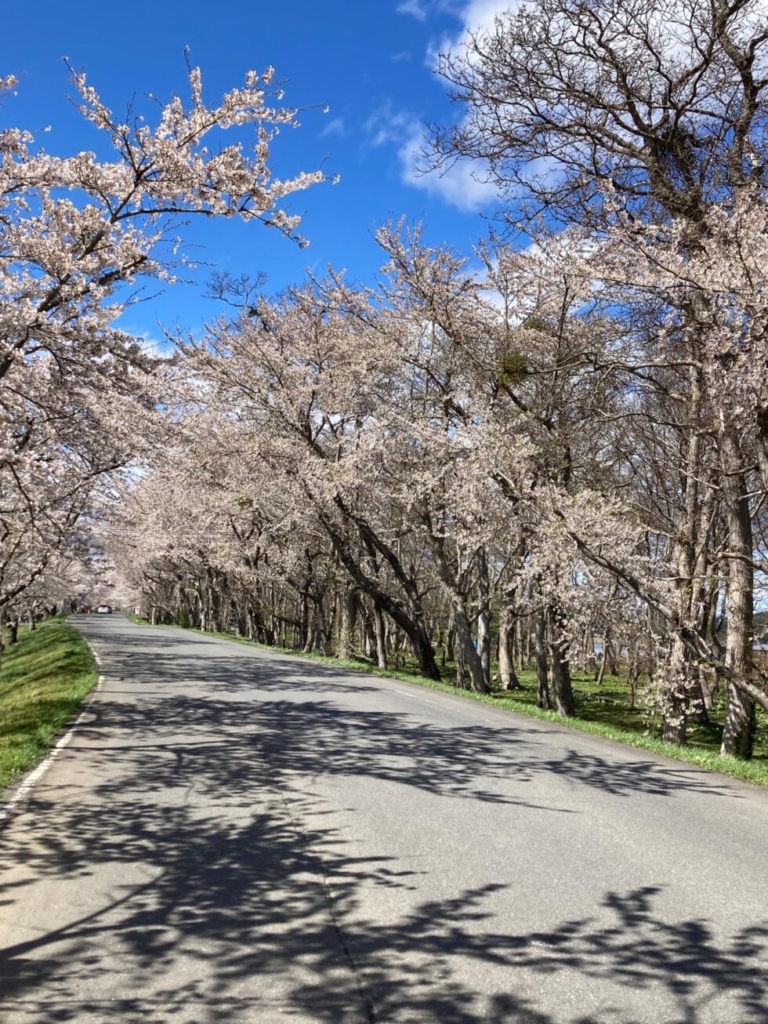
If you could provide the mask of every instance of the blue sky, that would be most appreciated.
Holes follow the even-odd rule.
[[[177,0],[141,0],[118,6],[87,0],[66,4],[43,0],[32,7],[14,3],[4,10],[0,57],[0,73],[19,77],[18,93],[0,108],[1,124],[37,129],[50,125],[52,130],[41,138],[54,153],[95,148],[96,132],[82,123],[67,99],[69,88],[62,57],[85,69],[89,81],[117,113],[134,95],[149,92],[162,99],[186,89],[183,47],[190,46],[192,62],[202,68],[205,93],[211,103],[226,89],[241,82],[245,71],[273,65],[285,86],[285,103],[306,108],[300,129],[282,133],[273,145],[273,167],[280,176],[320,167],[340,175],[340,184],[319,186],[295,198],[289,209],[305,214],[301,229],[312,244],[303,251],[270,230],[233,221],[197,223],[184,231],[193,255],[231,273],[266,271],[270,290],[299,281],[307,267],[319,274],[329,263],[358,279],[370,280],[382,259],[371,235],[384,220],[405,216],[410,223],[423,221],[429,243],[449,242],[465,251],[485,231],[481,213],[493,210],[493,192],[474,181],[469,168],[458,168],[444,177],[415,175],[413,162],[421,121],[458,117],[432,67],[433,52],[503,5],[497,0],[293,0],[194,4]],[[157,323],[194,330],[214,308],[200,296],[208,270],[199,270],[196,285],[173,287],[130,310],[127,327],[157,337]]]

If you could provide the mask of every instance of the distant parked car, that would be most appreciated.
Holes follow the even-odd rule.
[[[105,604],[98,606],[97,611],[98,614],[111,614],[113,610],[111,606]]]

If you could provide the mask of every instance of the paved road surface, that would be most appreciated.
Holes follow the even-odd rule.
[[[591,737],[406,684],[365,677],[172,629],[140,627],[116,616],[75,621],[103,658],[104,682],[74,738],[0,836],[0,1019],[5,1024],[168,1022],[187,1024],[266,1022],[462,1024],[749,1024],[768,1019],[768,793]]]

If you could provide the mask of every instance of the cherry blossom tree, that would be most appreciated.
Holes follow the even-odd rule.
[[[673,556],[679,583],[674,612],[675,634],[665,732],[669,740],[684,741],[697,619],[695,576],[704,491],[698,482],[707,472],[709,438],[714,441],[713,463],[728,529],[727,576],[729,614],[724,666],[729,676],[729,707],[723,744],[724,753],[749,754],[753,700],[762,700],[752,684],[755,671],[751,654],[755,551],[749,495],[753,494],[750,468],[763,447],[764,393],[746,410],[731,388],[722,388],[723,375],[744,355],[744,321],[740,323],[729,285],[719,284],[742,235],[765,222],[765,91],[767,83],[768,26],[763,0],[716,0],[702,5],[691,0],[580,3],[575,0],[538,0],[498,16],[492,29],[469,36],[463,50],[441,58],[441,69],[464,108],[465,118],[434,136],[438,163],[460,156],[484,159],[491,177],[515,203],[529,199],[563,222],[577,222],[599,236],[610,232],[609,244],[626,271],[640,248],[642,274],[659,258],[665,265],[663,291],[660,337],[667,343],[663,360],[671,372],[685,370],[685,455],[680,470],[685,487]],[[656,285],[651,274],[633,284],[649,293]],[[748,324],[756,311],[753,298],[740,308]],[[700,278],[693,266],[720,272]]]
[[[211,106],[204,101],[199,69],[189,69],[190,100],[186,105],[177,95],[160,107],[153,127],[138,113],[123,120],[111,113],[80,71],[69,69],[82,116],[93,126],[111,157],[99,158],[92,152],[53,157],[27,131],[7,127],[0,134],[0,412],[3,422],[0,450],[0,608],[12,602],[45,573],[87,506],[95,484],[136,459],[157,436],[146,433],[166,384],[155,359],[116,323],[143,278],[171,283],[184,254],[177,255],[179,219],[200,216],[236,217],[273,226],[298,242],[298,218],[287,213],[283,203],[291,194],[324,180],[321,172],[301,173],[287,180],[273,179],[269,166],[270,145],[279,127],[297,125],[296,111],[279,105],[281,91],[272,87],[273,71],[249,72],[244,83]],[[249,151],[240,137],[247,128],[255,134]],[[15,88],[15,78],[0,81],[0,92]],[[236,137],[231,144],[219,144],[224,131]]]

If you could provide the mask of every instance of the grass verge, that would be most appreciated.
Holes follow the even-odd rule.
[[[33,767],[47,754],[58,736],[97,681],[98,672],[90,649],[78,632],[61,619],[55,618],[43,622],[33,631],[20,628],[18,644],[5,649],[0,660],[0,792],[23,772]]]
[[[692,725],[690,745],[682,747],[667,743],[652,735],[641,711],[629,707],[627,700],[628,690],[620,680],[608,676],[603,686],[597,688],[591,678],[574,673],[573,680],[578,718],[568,718],[536,707],[533,675],[524,672],[520,674],[522,689],[512,697],[499,690],[489,696],[459,689],[450,683],[428,680],[413,672],[394,669],[383,670],[362,659],[346,661],[335,657],[266,645],[227,633],[206,633],[205,635],[276,653],[280,653],[357,672],[406,682],[563,726],[570,729],[602,737],[697,767],[733,777],[759,786],[768,787],[768,752],[763,741],[756,747],[757,755],[751,762],[722,756],[718,752],[722,728],[716,721],[706,728]],[[140,624],[148,624],[146,620],[130,614],[129,619]],[[763,732],[767,723],[762,720]]]

